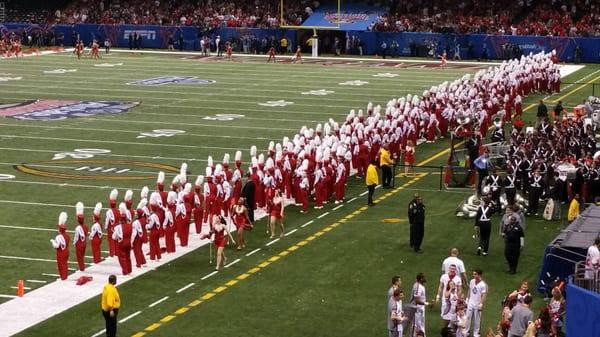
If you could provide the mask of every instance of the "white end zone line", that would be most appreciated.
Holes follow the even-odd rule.
[[[18,297],[14,295],[10,295],[0,294],[0,298],[9,298],[11,299],[16,298]]]
[[[140,314],[143,311],[138,311],[134,313],[120,320],[119,319],[119,323],[123,323],[136,316]]]
[[[241,261],[242,260],[238,258],[238,259],[235,260],[228,264],[223,267],[228,268],[233,265]]]
[[[245,256],[250,256],[257,252],[261,250],[261,248],[258,248],[246,254]]]
[[[322,214],[317,217],[317,219],[320,219],[324,217],[330,213],[328,212],[326,212]]]
[[[267,243],[265,246],[269,246],[274,243],[280,240],[280,238],[276,238],[278,239],[275,239]]]
[[[169,297],[170,296],[166,296],[154,302],[147,306],[150,308],[154,307],[155,306],[168,299]]]
[[[301,225],[301,227],[305,227],[309,225],[315,221],[313,220],[311,220],[305,223],[306,224]]]
[[[195,282],[194,284],[193,282],[177,290],[176,293],[180,293],[189,288],[195,285]]]
[[[204,280],[218,273],[218,271],[216,270],[208,274],[201,278],[201,280]]]
[[[294,229],[286,233],[285,236],[288,236],[297,231],[299,229],[295,228],[297,229]]]

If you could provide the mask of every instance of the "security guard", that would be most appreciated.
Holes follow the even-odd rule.
[[[520,255],[520,251],[524,244],[524,233],[522,227],[518,224],[513,214],[509,218],[509,222],[502,234],[505,240],[505,257],[509,267],[508,273],[515,274],[516,272]]]
[[[475,232],[479,234],[479,244],[477,250],[477,255],[481,255],[486,256],[488,253],[490,236],[491,232],[491,217],[493,213],[493,209],[490,204],[490,201],[486,198],[482,198],[482,204],[478,208],[475,219]]]
[[[418,195],[415,200],[415,205],[408,213],[412,212],[412,219],[413,223],[412,228],[413,235],[411,235],[413,238],[412,243],[414,243],[412,247],[416,253],[422,253],[422,250],[420,248],[423,241],[424,233],[425,211],[425,207],[422,198]]]
[[[412,200],[410,202],[408,206],[408,215],[410,234],[410,247],[414,249],[415,243],[414,245],[415,240],[414,221],[415,214],[415,210],[417,206],[418,205],[417,200],[419,197],[419,195],[415,193]]]

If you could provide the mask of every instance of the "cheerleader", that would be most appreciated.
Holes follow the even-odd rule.
[[[407,140],[407,144],[405,148],[404,160],[405,168],[405,174],[408,178],[409,172],[409,170],[412,174],[413,170],[413,166],[415,158],[414,159],[415,149],[414,144],[412,140]]]
[[[449,327],[453,327],[455,324],[457,316],[456,313],[456,308],[459,297],[456,284],[454,281],[449,281],[447,284],[446,289],[441,307],[441,316],[445,323],[445,326]]]
[[[236,227],[237,231],[237,250],[240,250],[246,247],[246,244],[244,236],[244,230],[251,230],[253,227],[249,218],[247,206],[246,208],[245,203],[245,198],[239,198],[236,204],[232,206],[231,214],[232,220]]]
[[[280,238],[283,238],[284,234],[284,226],[283,222],[284,208],[284,200],[279,189],[275,189],[274,196],[272,200],[272,204],[270,212],[270,232],[271,234],[270,239],[274,238],[276,224],[279,224],[280,230],[281,228]]]
[[[228,244],[230,233],[229,233],[225,219],[217,215],[213,215],[212,227],[214,235],[214,244],[217,249],[216,256],[217,257],[215,270],[219,270],[221,265],[225,265],[227,262],[227,257],[225,256],[224,249],[227,244]]]

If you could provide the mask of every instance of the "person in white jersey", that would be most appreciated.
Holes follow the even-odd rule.
[[[431,304],[426,301],[426,291],[425,287],[426,279],[424,273],[418,273],[416,277],[416,281],[413,285],[411,295],[411,304],[416,308],[410,334],[410,337],[425,336],[425,306],[429,306]]]
[[[471,327],[471,322],[473,322],[473,333],[469,336],[480,337],[481,315],[488,292],[487,284],[482,279],[482,269],[475,269],[473,272],[473,278],[469,284],[469,292],[467,302],[467,322],[465,330],[465,334],[468,335]]]
[[[451,281],[455,286],[453,289],[454,294],[453,299],[456,301],[454,298],[460,296],[462,283],[461,279],[457,274],[457,269],[455,265],[451,265],[449,268],[448,273],[443,274],[440,278],[440,281],[435,301],[436,303],[440,303],[441,299],[441,314],[442,318],[446,321],[446,327],[451,323],[450,320],[444,319],[444,317],[449,317],[448,315],[452,302],[453,301],[447,301],[449,298],[448,294],[451,290],[449,284]]]
[[[450,250],[450,254],[442,263],[442,273],[448,273],[451,265],[456,266],[456,272],[460,277],[462,282],[462,286],[467,286],[466,269],[463,261],[459,257],[459,249],[455,247]]]
[[[588,248],[585,263],[585,272],[584,279],[598,279],[598,272],[600,269],[600,237],[597,237],[592,245]]]

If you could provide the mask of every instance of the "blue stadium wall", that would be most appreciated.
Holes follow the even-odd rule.
[[[435,43],[436,47],[436,54],[440,54],[445,49],[449,51],[449,57],[453,56],[456,44],[460,44],[460,51],[463,58],[471,57],[475,58],[480,57],[485,47],[489,59],[502,59],[502,45],[507,43],[518,44],[524,53],[556,50],[561,61],[573,61],[577,45],[581,48],[581,62],[600,63],[600,39],[596,38],[537,37],[531,36],[469,35],[429,33],[393,33],[354,31],[336,32],[344,37],[356,36],[362,40],[363,54],[373,54],[380,53],[380,46],[385,41],[388,46],[388,54],[394,53],[398,56],[410,56],[410,42],[420,45]],[[6,24],[0,26],[0,35],[24,28],[27,32],[40,31],[55,31],[64,35],[64,41],[66,45],[71,45],[73,32],[77,32],[87,45],[94,38],[102,41],[107,37],[111,40],[114,46],[127,47],[129,32],[139,32],[143,37],[143,48],[166,48],[169,37],[173,36],[177,42],[179,34],[183,34],[185,50],[197,50],[199,46],[198,37],[203,35],[196,27],[159,26],[143,25],[102,25],[98,24],[54,25]],[[211,36],[220,35],[222,39],[238,38],[243,35],[253,35],[260,39],[264,37],[273,37],[279,39],[284,33],[294,48],[297,44],[297,30],[263,29],[223,28],[210,31]],[[390,49],[393,41],[397,41],[398,47],[397,52]]]
[[[600,294],[581,288],[571,283],[567,284],[566,305],[566,337],[600,337]]]

